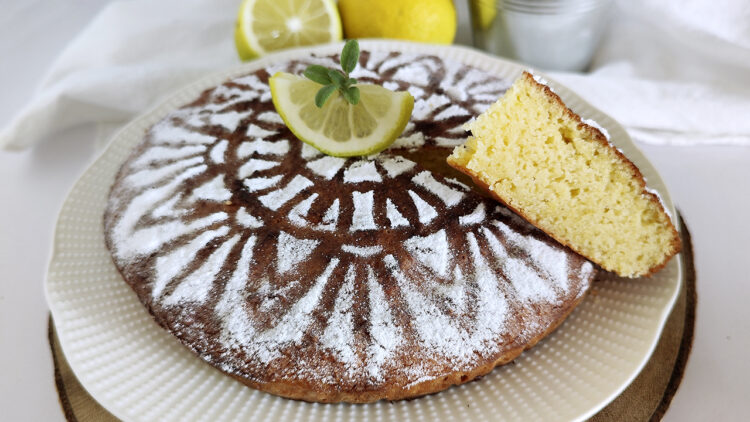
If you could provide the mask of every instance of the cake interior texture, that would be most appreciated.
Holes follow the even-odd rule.
[[[472,176],[476,182],[538,227],[562,243],[608,270],[622,276],[635,277],[650,274],[660,268],[679,250],[680,242],[671,220],[657,195],[646,189],[645,182],[637,167],[612,146],[598,129],[582,122],[580,117],[567,108],[556,94],[525,71],[503,97],[467,126],[472,134],[464,145],[456,148],[448,160],[449,164]]]

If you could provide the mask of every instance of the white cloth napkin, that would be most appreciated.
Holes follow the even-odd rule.
[[[552,73],[555,78],[622,123],[638,142],[685,145],[708,144],[737,144],[750,146],[750,3],[745,0],[618,0],[610,29],[595,57],[590,74]],[[63,130],[80,125],[95,125],[100,129],[98,142],[102,144],[119,127],[157,102],[163,96],[206,73],[239,63],[232,37],[239,0],[134,0],[111,3],[88,25],[60,55],[30,102],[0,134],[0,146],[7,149],[22,149],[33,145]]]
[[[113,2],[103,9],[60,55],[46,76],[32,99],[0,134],[0,145],[6,149],[22,149],[33,145],[63,130],[80,125],[95,125],[99,127],[97,143],[109,138],[113,131],[157,103],[160,98],[207,73],[241,63],[234,49],[233,35],[235,18],[240,0],[136,0]]]
[[[623,124],[635,140],[647,143],[680,145],[713,144],[750,145],[750,0],[619,0],[609,30],[594,58],[590,75],[551,73],[553,77]]]

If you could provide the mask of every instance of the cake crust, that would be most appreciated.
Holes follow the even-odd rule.
[[[524,71],[521,77],[526,82],[532,84],[542,91],[547,98],[557,104],[569,118],[577,122],[578,129],[584,130],[599,146],[607,149],[616,156],[619,161],[626,166],[631,178],[635,180],[640,188],[641,194],[648,199],[650,203],[666,216],[671,239],[670,246],[662,261],[647,269],[641,276],[649,277],[663,268],[673,256],[681,251],[681,241],[672,219],[657,194],[647,188],[646,180],[636,165],[625,156],[621,150],[613,146],[605,134],[598,128],[587,123],[576,113],[567,106],[557,94],[547,85],[539,81],[531,73]],[[595,257],[588,256],[566,239],[558,235],[552,230],[546,230],[542,224],[522,209],[513,206],[508,199],[498,195],[480,175],[460,163],[451,154],[446,161],[451,167],[469,176],[478,188],[513,211],[522,218],[562,244],[583,255],[594,263],[601,264]]]

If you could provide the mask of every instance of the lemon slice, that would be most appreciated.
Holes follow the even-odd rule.
[[[367,155],[381,151],[391,145],[403,131],[410,117],[414,102],[413,97],[407,92],[394,92],[377,85],[365,84],[356,85],[360,91],[360,98],[357,105],[349,104],[337,90],[320,109],[315,105],[314,98],[321,85],[300,76],[282,72],[278,72],[269,79],[272,99],[276,109],[290,130],[301,140],[313,146],[325,154],[342,157]]]
[[[333,42],[341,40],[342,34],[341,24],[337,8],[332,0],[245,0],[241,3],[235,33],[235,43],[241,60],[248,60],[264,54],[270,51],[297,46],[310,45]]]

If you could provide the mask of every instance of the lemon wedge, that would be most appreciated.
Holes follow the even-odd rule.
[[[407,92],[394,92],[377,85],[367,84],[356,84],[360,92],[359,102],[355,105],[350,104],[338,91],[334,92],[321,108],[315,105],[315,96],[321,85],[300,76],[282,72],[278,72],[269,79],[273,103],[276,109],[290,130],[300,139],[328,155],[343,157],[368,155],[381,151],[391,145],[402,132],[409,120],[415,99]]]
[[[341,40],[342,34],[341,24],[337,8],[333,0],[243,0],[240,7],[235,32],[235,42],[238,53],[242,60],[248,60],[262,55],[270,51],[292,47],[333,42]]]

